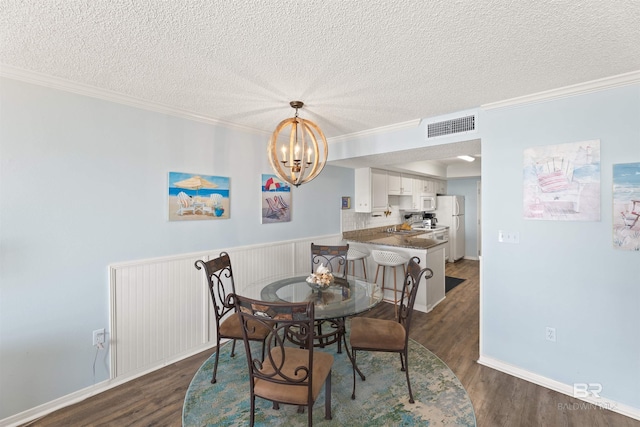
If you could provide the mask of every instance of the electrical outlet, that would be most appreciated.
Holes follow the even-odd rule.
[[[556,342],[556,329],[552,327],[546,327],[546,340],[553,342]]]
[[[93,333],[93,346],[97,346],[101,347],[104,345],[105,341],[105,330],[103,327],[102,329],[94,330]]]

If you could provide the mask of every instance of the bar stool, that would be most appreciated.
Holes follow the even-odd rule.
[[[367,249],[359,247],[351,247],[350,245],[347,255],[347,262],[351,264],[349,269],[352,273],[351,274],[355,276],[355,261],[362,260],[362,268],[365,280],[367,280],[367,272],[366,259],[369,255],[369,251]]]
[[[393,300],[385,300],[390,302],[393,301],[396,315],[397,316],[399,298],[397,293],[400,292],[397,287],[396,270],[397,267],[402,266],[403,270],[403,279],[406,274],[405,266],[408,261],[408,258],[402,254],[392,251],[372,250],[371,255],[374,261],[378,264],[376,270],[376,274],[374,282],[377,283],[379,269],[382,265],[383,270],[382,281],[382,291],[384,296],[385,284],[386,267],[391,267],[393,270],[394,279],[393,294],[394,295]]]

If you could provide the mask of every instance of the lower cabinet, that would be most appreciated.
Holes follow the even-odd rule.
[[[428,280],[423,279],[417,294],[414,308],[419,311],[425,312],[429,312],[445,298],[445,264],[444,245],[440,245],[430,249],[426,250],[374,244],[369,244],[353,241],[346,241],[351,245],[356,246],[363,246],[370,251],[373,250],[386,250],[401,253],[405,255],[407,259],[415,256],[419,258],[421,267],[428,267],[432,269],[433,273],[433,277]],[[393,299],[393,286],[394,280],[392,268],[387,268],[384,279],[385,285],[385,300]],[[373,281],[376,276],[377,265],[370,256],[366,259],[367,267],[367,276],[369,281]],[[403,281],[403,273],[402,268],[396,268],[396,281],[398,289],[401,289]],[[378,275],[378,284],[382,285],[382,267]]]

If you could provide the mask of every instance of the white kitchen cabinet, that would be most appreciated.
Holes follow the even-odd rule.
[[[423,180],[424,184],[423,189],[423,194],[432,194],[436,193],[436,186],[435,181],[434,181],[430,179],[425,179]]]
[[[401,177],[400,173],[388,171],[387,173],[387,177],[388,195],[401,195]]]
[[[388,186],[387,172],[380,170],[372,169],[371,175],[372,185],[372,211],[383,211],[387,209],[388,203],[388,191],[387,184]]]
[[[423,191],[424,182],[422,178],[415,177],[413,180],[413,184],[412,205],[412,209],[420,209],[421,200],[421,196]]]
[[[347,243],[352,244],[360,244],[370,250],[386,250],[396,252],[403,254],[408,258],[415,256],[420,260],[419,266],[423,267],[427,266],[433,270],[433,277],[427,280],[425,277],[419,287],[415,302],[414,309],[427,313],[431,311],[438,304],[445,299],[445,269],[444,246],[442,245],[427,249],[421,249],[365,243],[360,240],[355,241],[347,239]],[[389,299],[393,299],[393,279],[394,269],[390,268],[386,270],[385,279],[385,298]],[[373,262],[368,262],[368,277],[376,277],[377,264]],[[402,270],[395,271],[398,287],[400,287],[402,282]],[[378,278],[378,284],[382,282],[382,278]]]
[[[387,171],[387,177],[388,195],[413,195],[413,180],[410,175],[402,174],[397,172]]]
[[[421,178],[421,185],[420,192],[421,194],[425,194],[428,193],[429,180],[425,178]]]
[[[354,207],[356,212],[372,212],[371,204],[372,202],[371,177],[371,168],[357,168],[354,172],[355,179],[354,192]]]
[[[401,195],[412,195],[413,193],[413,177],[409,175],[401,174]]]
[[[371,213],[371,212],[385,210],[387,206],[387,181],[386,172],[369,168],[357,168],[355,171],[354,206],[356,212]]]

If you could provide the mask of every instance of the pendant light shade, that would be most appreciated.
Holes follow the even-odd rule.
[[[270,139],[268,147],[268,157],[275,174],[281,179],[297,187],[302,184],[313,180],[322,170],[325,166],[328,154],[328,145],[322,131],[315,123],[298,117],[298,109],[304,105],[302,101],[291,101],[289,105],[296,110],[295,117],[284,120],[277,126]]]

